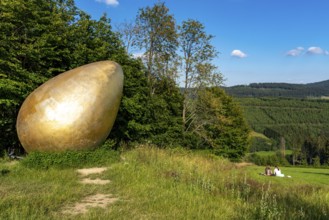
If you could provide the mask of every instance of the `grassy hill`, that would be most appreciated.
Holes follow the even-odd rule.
[[[19,162],[13,163],[0,160],[0,219],[130,219],[327,219],[329,211],[329,190],[328,186],[329,176],[328,170],[322,169],[290,168],[282,168],[282,172],[292,178],[269,177],[260,175],[265,167],[247,166],[243,163],[235,164],[220,158],[205,154],[201,154],[180,149],[174,149],[162,150],[150,147],[140,147],[133,150],[123,152],[120,156],[121,160],[113,160],[99,164],[108,168],[104,173],[90,176],[91,179],[103,179],[111,182],[104,185],[84,184],[80,182],[81,176],[72,168],[52,168],[44,169],[28,168]],[[67,207],[71,207],[80,202],[84,202],[95,195],[107,195],[114,201],[106,206],[90,208],[83,213],[71,213],[63,212]],[[62,165],[66,165],[66,159],[62,159]],[[82,163],[79,168],[86,167]]]
[[[329,96],[329,80],[318,82],[314,83],[302,84],[276,83],[254,83],[247,85],[241,85],[229,87],[224,88],[227,93],[233,96],[238,97],[285,97],[296,98],[317,97],[321,97],[325,98]]]

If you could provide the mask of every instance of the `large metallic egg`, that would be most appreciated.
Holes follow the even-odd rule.
[[[16,127],[19,139],[22,145],[27,152],[36,151],[61,151],[69,149],[73,150],[88,149],[93,148],[101,144],[106,138],[110,132],[116,118],[122,94],[123,86],[123,73],[121,67],[117,63],[110,61],[101,61],[82,66],[63,73],[47,81],[32,92],[26,99],[22,105],[18,115]]]

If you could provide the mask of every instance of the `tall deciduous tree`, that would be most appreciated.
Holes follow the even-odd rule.
[[[138,28],[133,21],[125,21],[116,26],[116,29],[117,31],[120,35],[120,37],[123,42],[127,53],[130,54],[132,49],[136,43],[135,41],[136,39],[136,35],[138,31]]]
[[[147,77],[151,87],[151,94],[155,93],[155,81],[159,79],[173,76],[172,71],[173,67],[172,63],[174,60],[176,55],[177,41],[177,37],[175,20],[173,16],[169,14],[169,9],[164,5],[166,4],[160,2],[151,7],[143,8],[139,10],[136,20],[137,29],[136,38],[136,44],[140,50],[144,51],[144,59],[147,70]]]
[[[217,67],[211,64],[211,61],[217,56],[217,52],[211,43],[212,35],[206,34],[204,25],[196,20],[189,19],[189,20],[183,22],[179,29],[179,41],[182,54],[182,71],[184,75],[184,90],[183,94],[184,98],[183,110],[182,114],[183,126],[186,131],[191,127],[191,124],[197,115],[195,113],[195,105],[194,103],[199,90],[207,87],[218,86],[222,83],[222,75],[217,71]]]

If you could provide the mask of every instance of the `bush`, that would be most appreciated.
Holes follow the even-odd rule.
[[[284,158],[281,156],[277,154],[269,155],[260,155],[256,153],[251,153],[246,157],[246,161],[251,162],[255,164],[260,166],[273,165],[288,166],[289,164],[289,163],[286,158]]]
[[[250,152],[265,151],[269,151],[273,150],[274,146],[271,140],[259,137],[251,137],[251,144],[249,150]]]
[[[55,152],[49,153],[51,152],[33,152],[29,154],[23,161],[22,159],[22,165],[29,168],[44,169],[53,168],[57,168],[61,169],[66,168],[77,168],[86,167],[107,165],[114,162],[119,161],[119,152],[102,148],[94,150],[76,151]]]

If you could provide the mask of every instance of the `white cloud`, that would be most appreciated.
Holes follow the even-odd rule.
[[[234,50],[231,52],[231,56],[234,57],[243,58],[247,57],[247,54],[246,54],[240,50]]]
[[[111,6],[115,6],[119,5],[119,4],[118,0],[96,0],[97,2],[104,3],[107,5]]]
[[[290,50],[285,54],[288,56],[292,56],[294,57],[302,55],[302,54],[304,50],[304,48],[302,47],[297,47],[297,48]]]
[[[134,53],[132,54],[134,58],[143,58],[144,57],[144,53],[142,52],[136,52],[138,53]]]
[[[323,49],[319,47],[316,47],[312,46],[314,47],[309,47],[307,51],[307,54],[314,55],[329,55],[329,52],[328,51]]]

